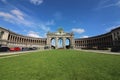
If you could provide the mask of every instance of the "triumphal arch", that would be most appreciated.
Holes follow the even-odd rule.
[[[69,33],[64,32],[62,28],[60,28],[60,30],[59,28],[57,32],[48,32],[47,35],[47,45],[50,49],[51,48],[53,47],[51,43],[54,38],[55,45],[54,48],[57,49],[59,48],[58,42],[61,38],[62,43],[62,47],[63,49],[70,48],[68,49],[73,49],[75,45],[74,46],[75,42],[74,40],[74,36],[73,32]],[[69,40],[69,45],[66,45],[66,40]]]

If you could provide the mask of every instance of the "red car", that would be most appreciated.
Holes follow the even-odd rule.
[[[14,48],[10,48],[10,51],[15,51]]]
[[[20,51],[22,49],[18,47],[13,47],[15,48],[10,48],[10,51]]]

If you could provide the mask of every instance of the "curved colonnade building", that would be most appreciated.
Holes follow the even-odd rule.
[[[18,34],[15,33],[11,31],[4,28],[0,27],[0,44],[1,46],[16,47],[33,47],[42,48],[43,49],[46,44],[46,38],[36,38],[25,36]]]
[[[74,39],[74,42],[71,44],[74,44],[74,48],[81,49],[81,48],[86,49],[107,49],[111,48],[110,49],[114,47],[120,47],[120,27],[119,27],[115,29],[114,29],[109,32],[105,34],[100,35],[93,37],[86,38],[82,38]],[[0,46],[16,47],[36,47],[40,49],[44,49],[45,46],[47,46],[47,38],[36,38],[25,36],[18,34],[15,33],[11,31],[4,28],[0,27]]]
[[[112,34],[108,33],[105,34],[93,37],[87,38],[77,39],[75,40],[75,44],[76,48],[81,48],[94,49],[100,49],[111,48],[113,46],[112,39]]]
[[[79,49],[79,48],[90,49],[101,49],[102,50],[111,48],[116,47],[120,47],[120,27],[119,27],[115,29],[114,29],[109,32],[108,33],[96,36],[87,38],[83,38],[75,39],[75,47]]]

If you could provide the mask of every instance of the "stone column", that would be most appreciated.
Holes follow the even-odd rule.
[[[66,49],[66,45],[65,42],[66,44],[66,39],[67,38],[63,37],[63,48]]]
[[[62,45],[64,49],[64,41],[62,37]]]
[[[71,45],[70,46],[74,48],[75,46],[75,42],[73,37],[71,37],[70,42]]]
[[[13,43],[13,35],[11,35],[11,40]]]
[[[113,32],[111,33],[112,35],[112,39],[113,45],[112,48],[115,44],[115,37]]]
[[[48,35],[47,37],[47,45],[50,49],[51,48],[51,44],[50,43],[51,39]],[[42,45],[42,41],[41,39],[41,43]]]
[[[55,48],[58,49],[58,37],[56,37],[55,40]]]
[[[11,43],[12,35],[10,35],[10,39],[9,39]]]
[[[17,43],[17,36],[15,34],[15,43]]]

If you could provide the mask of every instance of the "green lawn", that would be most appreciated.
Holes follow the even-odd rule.
[[[52,51],[47,51],[35,52],[25,55],[16,56],[7,58],[0,58],[0,80],[120,80],[120,56],[118,55],[99,54],[94,53],[90,52],[84,52],[72,50],[50,50]]]

